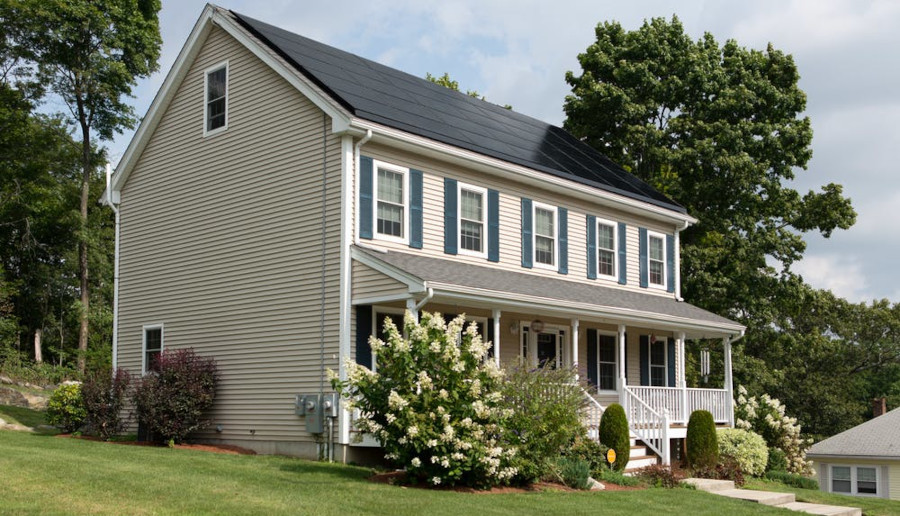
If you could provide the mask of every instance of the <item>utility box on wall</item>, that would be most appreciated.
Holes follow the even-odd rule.
[[[325,394],[313,394],[297,395],[295,399],[295,414],[306,418],[306,428],[307,432],[315,434],[320,434],[324,432],[325,417],[336,418],[338,414],[339,396],[337,393],[329,393]]]

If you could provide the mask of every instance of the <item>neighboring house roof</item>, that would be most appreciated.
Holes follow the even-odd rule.
[[[829,438],[814,444],[807,453],[808,457],[825,456],[869,457],[873,458],[900,460],[900,407]]]
[[[686,213],[685,209],[561,128],[449,89],[431,82],[287,31],[232,11],[233,15],[257,38],[293,66],[356,117],[457,147],[635,199],[681,213]]]
[[[483,299],[502,299],[519,302],[527,307],[542,304],[572,311],[582,310],[596,316],[603,315],[625,320],[630,316],[633,320],[689,326],[701,332],[707,330],[737,334],[746,329],[742,325],[687,303],[678,301],[670,296],[661,296],[622,289],[482,266],[451,260],[394,251],[381,252],[354,246],[354,253],[378,262],[419,280],[436,291],[474,294]]]

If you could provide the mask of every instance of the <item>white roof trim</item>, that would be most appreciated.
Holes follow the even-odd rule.
[[[317,106],[332,118],[333,131],[337,132],[344,131],[349,126],[350,116],[347,111],[279,56],[262,44],[237,22],[230,12],[208,3],[196,23],[148,110],[117,167],[110,186],[114,192],[120,192],[155,130],[198,53],[202,47],[214,25],[219,27],[229,34],[312,101]]]
[[[508,176],[511,172],[516,180],[523,180],[539,187],[546,188],[568,196],[574,195],[583,199],[596,203],[598,198],[623,211],[668,223],[678,223],[678,229],[683,229],[688,225],[695,223],[699,220],[691,216],[622,195],[515,164],[430,139],[363,119],[353,118],[350,123],[350,127],[361,131],[372,130],[374,141],[397,147],[410,149],[439,159],[460,162],[466,166],[501,176]]]

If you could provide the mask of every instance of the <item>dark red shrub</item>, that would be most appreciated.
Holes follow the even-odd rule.
[[[133,399],[139,421],[154,435],[164,441],[182,442],[192,432],[206,426],[209,422],[202,418],[203,412],[212,407],[218,381],[217,367],[214,359],[197,355],[191,348],[176,350],[166,350],[159,355],[156,370],[146,375],[135,390]]]
[[[130,418],[130,413],[123,418],[124,406],[131,379],[126,370],[118,369],[114,373],[105,369],[100,371],[96,371],[88,375],[81,388],[82,397],[86,414],[84,422],[88,433],[99,437],[104,440],[108,440],[120,434],[126,428]]]

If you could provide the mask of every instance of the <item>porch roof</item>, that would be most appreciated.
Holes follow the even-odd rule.
[[[450,298],[474,304],[490,304],[498,308],[528,308],[565,316],[634,324],[642,324],[657,328],[684,331],[692,337],[717,337],[742,334],[745,326],[669,296],[640,293],[635,291],[526,273],[397,251],[378,251],[353,245],[352,250],[355,259],[410,286],[410,292],[422,295],[430,288],[438,299]]]

